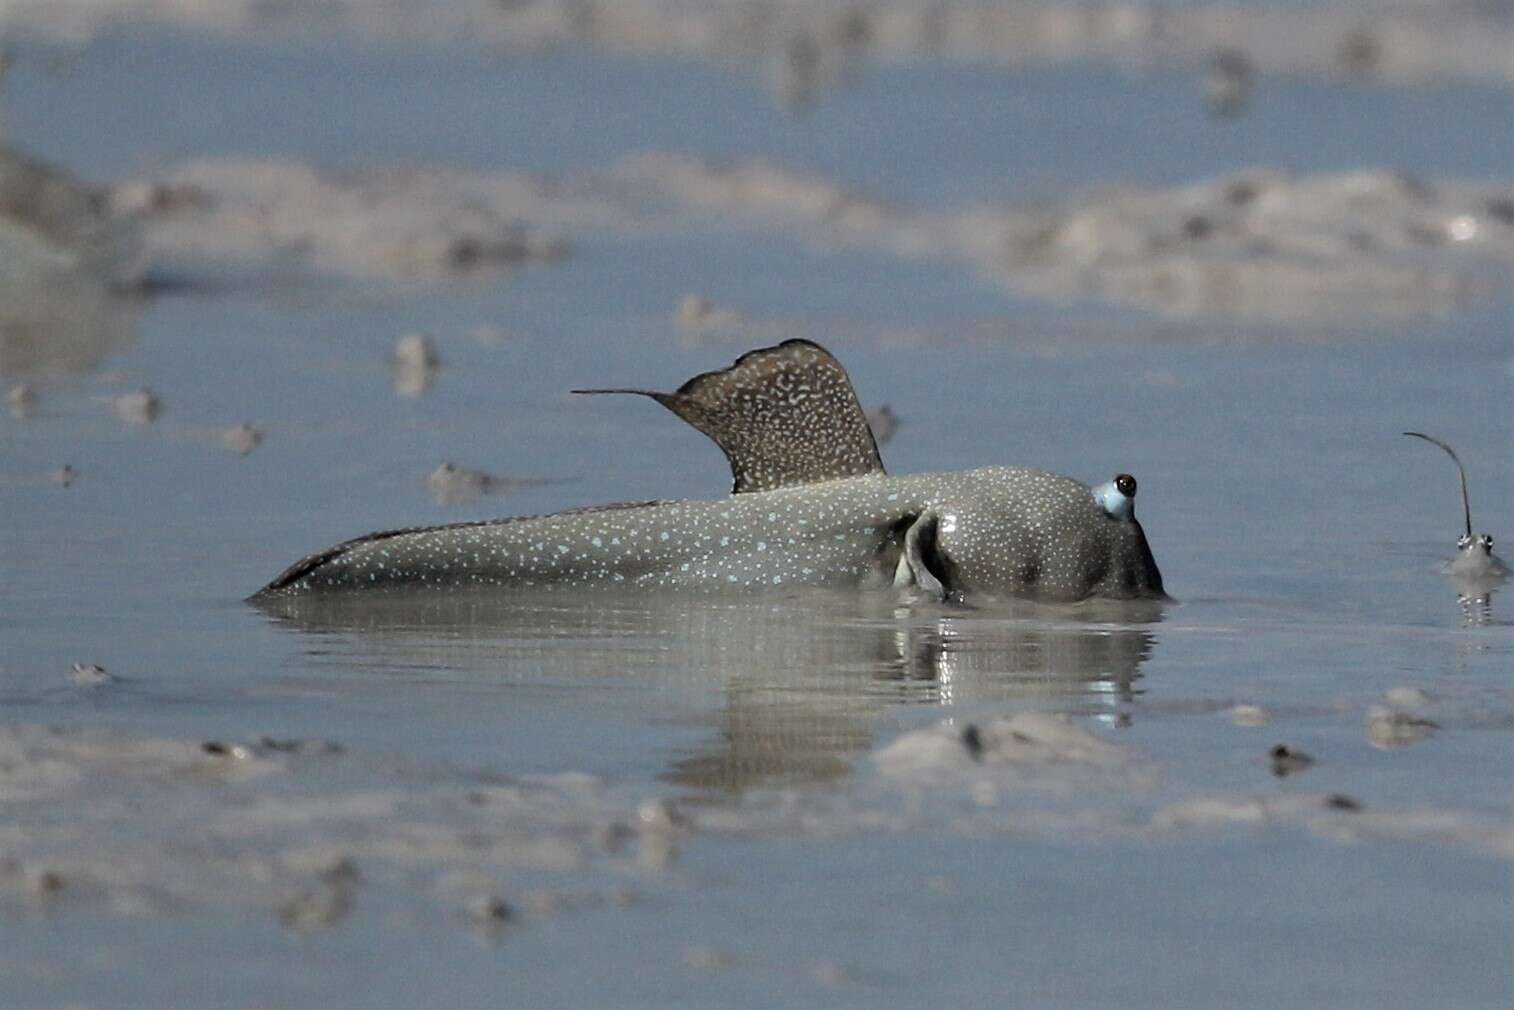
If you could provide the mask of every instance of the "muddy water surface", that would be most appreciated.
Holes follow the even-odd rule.
[[[1507,305],[1493,287],[1384,316],[1369,307],[1321,320],[1134,310],[1103,301],[1038,302],[948,256],[899,257],[886,243],[826,243],[807,224],[755,229],[719,209],[573,218],[559,202],[549,223],[571,250],[552,262],[401,281],[277,248],[254,264],[174,258],[175,290],[41,329],[6,380],[35,389],[29,417],[0,416],[0,914],[0,1004],[22,1007],[541,1005],[912,1005],[1501,1006],[1507,997],[1514,803],[1505,772],[1514,724],[1514,641],[1504,596],[1464,601],[1434,567],[1451,552],[1461,516],[1451,461],[1398,433],[1412,427],[1451,440],[1469,465],[1475,524],[1502,541],[1514,527]],[[353,169],[396,162],[567,174],[609,201],[620,177],[592,175],[641,151],[762,160],[920,210],[1050,195],[1061,206],[1101,182],[1161,188],[1258,165],[1307,173],[1408,168],[1430,180],[1510,177],[1504,94],[1283,82],[1239,123],[1211,123],[1186,77],[1079,70],[861,69],[799,119],[741,72],[576,51],[509,57],[322,45],[317,50],[132,30],[70,49],[24,44],[3,86],[8,143],[108,185],[190,158],[256,154]],[[1022,462],[1098,481],[1125,469],[1140,477],[1139,513],[1176,601],[1153,620],[1117,610],[911,609],[849,595],[461,597],[259,612],[241,599],[302,553],[368,530],[651,497],[718,496],[728,484],[719,452],[648,403],[572,400],[565,389],[606,383],[670,388],[754,345],[793,334],[821,341],[847,363],[862,399],[903,419],[883,457],[895,473]],[[410,331],[429,332],[441,366],[420,385],[399,383],[388,355]],[[445,460],[497,477],[490,494],[439,504],[425,480]],[[113,398],[149,385],[163,405],[153,422],[126,421]],[[690,293],[732,314],[716,327],[678,321]],[[265,436],[244,456],[224,436],[245,421]],[[1453,276],[1475,250],[1423,255]]]

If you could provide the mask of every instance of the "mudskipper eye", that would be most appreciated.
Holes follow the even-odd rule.
[[[1091,490],[1094,499],[1108,516],[1116,520],[1127,521],[1133,518],[1134,479],[1123,474]]]

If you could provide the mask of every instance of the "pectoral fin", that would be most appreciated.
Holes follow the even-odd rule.
[[[727,457],[733,474],[733,493],[761,491],[831,479],[884,472],[877,445],[844,368],[827,350],[808,340],[795,339],[744,354],[730,367],[697,375],[671,394],[637,389],[573,390],[577,393],[629,393],[651,397],[715,441]]]
[[[916,518],[905,531],[903,548],[894,574],[894,585],[899,588],[915,587],[924,594],[938,601],[945,601],[949,594],[949,563],[939,551],[936,540],[937,528],[937,515],[928,510]]]

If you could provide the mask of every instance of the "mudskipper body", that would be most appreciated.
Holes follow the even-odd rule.
[[[1096,489],[1066,476],[1024,467],[993,466],[969,471],[889,476],[846,372],[830,353],[810,340],[791,340],[742,355],[732,366],[696,376],[672,393],[632,389],[579,390],[584,393],[626,393],[652,398],[714,440],[730,462],[734,490],[724,499],[656,501],[599,506],[552,514],[377,532],[310,554],[274,579],[253,599],[332,593],[503,587],[626,585],[653,587],[753,589],[812,584],[906,590],[943,600],[984,593],[1070,602],[1091,598],[1164,599],[1163,580],[1134,511],[1135,479],[1124,473]]]

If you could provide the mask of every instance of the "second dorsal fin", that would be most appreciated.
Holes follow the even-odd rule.
[[[791,339],[775,346],[749,351],[729,367],[697,375],[672,393],[633,389],[573,390],[577,393],[628,393],[649,396],[714,440],[729,460],[734,482],[733,493],[764,491],[798,484],[884,472],[876,443],[844,368],[827,350],[809,340]]]

